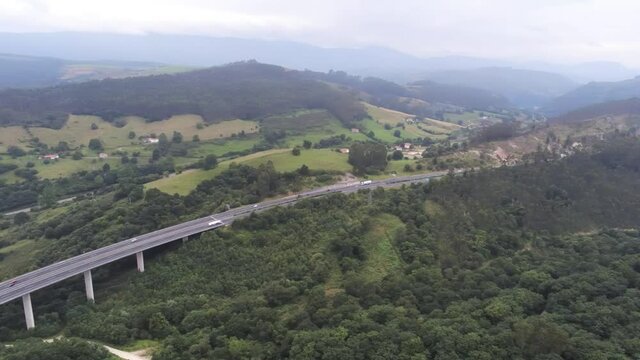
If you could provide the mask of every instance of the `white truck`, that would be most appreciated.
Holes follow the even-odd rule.
[[[218,220],[213,220],[208,223],[208,226],[214,226],[223,224],[222,221]]]
[[[372,180],[363,180],[365,181],[361,181],[360,184],[361,185],[367,185],[372,184]]]

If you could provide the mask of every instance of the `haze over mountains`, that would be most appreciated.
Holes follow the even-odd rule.
[[[460,56],[421,58],[386,48],[374,47],[357,49],[325,48],[296,42],[181,35],[136,35],[63,32],[59,33],[0,33],[0,51],[7,53],[0,56],[0,88],[42,87],[89,80],[168,73],[199,67],[207,67],[252,59],[293,69],[325,72],[332,70],[346,71],[349,75],[372,76],[402,84],[412,84],[413,89],[424,93],[427,101],[450,103],[467,107],[488,108],[493,106],[543,110],[547,114],[554,116],[590,105],[640,96],[640,80],[632,78],[639,73],[615,62],[595,62],[572,65],[559,65],[537,62],[518,62]]]
[[[161,34],[136,35],[69,32],[52,33],[0,33],[0,48],[2,52],[35,56],[54,57],[75,60],[103,60],[138,61],[204,67],[251,59],[297,69],[309,69],[317,71],[342,70],[358,75],[377,76],[400,82],[423,80],[424,73],[445,70],[465,70],[489,67],[508,67],[528,69],[562,74],[577,82],[598,81],[616,81],[633,77],[639,73],[618,63],[606,62],[594,62],[572,65],[561,65],[539,62],[524,62],[457,56],[422,58],[386,48],[372,47],[358,49],[326,48],[296,42],[198,36],[192,35],[167,35]]]

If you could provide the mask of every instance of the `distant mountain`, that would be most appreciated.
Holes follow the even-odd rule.
[[[325,48],[296,42],[183,35],[150,34],[146,35],[108,34],[71,32],[55,33],[0,33],[0,51],[11,53],[86,61],[100,61],[107,59],[122,61],[136,61],[205,67],[252,59],[265,63],[278,64],[285,67],[301,70],[307,69],[318,71],[341,70],[363,76],[376,76],[402,83],[425,79],[424,73],[446,70],[466,70],[490,67],[504,67],[525,68],[567,75],[581,82],[596,80],[619,80],[620,74],[627,74],[631,71],[616,63],[591,63],[575,65],[560,65],[537,62],[519,62],[463,56],[450,56],[422,58],[386,48],[372,47],[355,49],[341,48]]]
[[[629,68],[619,63],[607,61],[595,61],[576,64],[568,65],[553,64],[538,62],[529,62],[520,64],[520,67],[535,70],[558,73],[563,75],[579,83],[585,83],[593,81],[619,81],[631,78],[639,74],[640,71]]]
[[[408,86],[414,97],[425,101],[452,104],[471,109],[479,109],[486,110],[510,107],[509,101],[503,96],[486,90],[457,85],[442,84],[426,80],[412,83]]]
[[[383,79],[372,77],[362,77],[350,75],[342,71],[331,71],[326,73],[306,71],[305,74],[311,78],[323,81],[346,86],[353,90],[358,91],[360,97],[372,104],[420,116],[435,117],[445,109],[449,109],[453,111],[457,109],[492,110],[502,109],[511,107],[509,101],[504,97],[486,90],[456,85],[441,84],[431,81],[418,81],[405,86]]]
[[[15,87],[37,87],[53,85],[59,82],[63,69],[66,64],[63,60],[55,59],[4,54],[0,54],[0,88]]]
[[[592,105],[575,110],[551,119],[551,123],[571,123],[589,120],[600,117],[607,116],[632,115],[640,115],[640,98],[633,98],[629,99],[613,101],[602,103]]]
[[[185,70],[181,68],[153,63],[115,61],[75,61],[63,59],[9,54],[0,54],[0,88],[19,88],[42,87],[84,81],[147,75]]]
[[[0,91],[0,125],[36,125],[56,128],[63,125],[69,114],[99,115],[109,122],[121,116],[134,115],[143,117],[151,121],[164,119],[174,115],[191,113],[201,115],[206,121],[213,122],[229,119],[258,119],[271,115],[282,114],[301,109],[325,109],[346,124],[365,116],[366,112],[355,97],[322,82],[310,79],[302,72],[288,70],[278,66],[261,64],[254,62],[246,62],[170,75],[159,75],[97,81],[38,89],[20,90],[16,89]]]
[[[640,76],[632,79],[616,82],[593,82],[577,88],[570,92],[553,100],[544,110],[551,115],[559,115],[577,109],[591,105],[601,103],[618,100],[623,100],[636,97],[640,97]]]
[[[490,67],[468,70],[450,70],[428,73],[425,78],[443,84],[464,86],[482,89],[502,95],[510,100],[516,107],[532,108],[544,105],[551,100],[577,87],[577,83],[561,75],[546,72],[499,67]]]

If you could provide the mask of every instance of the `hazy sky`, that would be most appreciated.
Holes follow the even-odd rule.
[[[614,60],[633,66],[640,66],[640,1],[628,0],[325,0],[318,1],[296,0],[60,0],[0,0],[0,31],[23,32],[58,31],[87,31],[133,33],[156,32],[291,40],[333,47],[385,46],[420,56],[457,54],[494,58],[550,60],[563,63],[594,60]]]

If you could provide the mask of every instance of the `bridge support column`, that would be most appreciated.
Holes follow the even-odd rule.
[[[140,272],[144,272],[144,262],[143,251],[136,253],[137,266],[137,270]]]
[[[30,294],[27,294],[22,296],[24,310],[27,329],[31,329],[35,327],[35,323]]]
[[[84,279],[86,291],[86,296],[88,301],[93,302],[95,301],[92,281],[92,277],[91,270],[88,270],[84,272]]]

